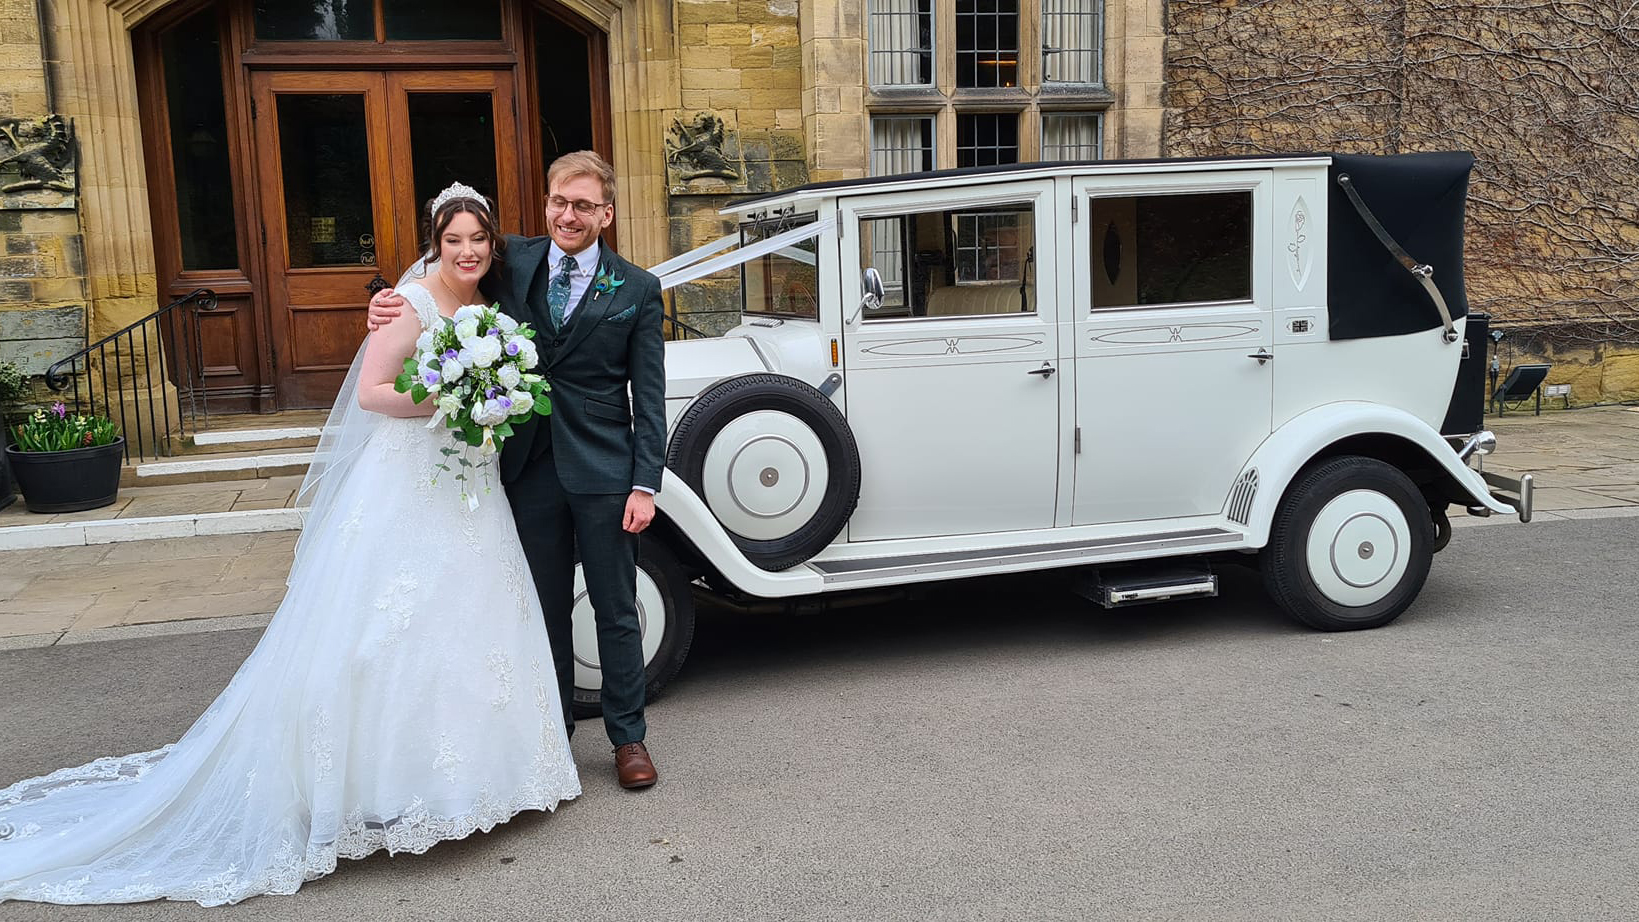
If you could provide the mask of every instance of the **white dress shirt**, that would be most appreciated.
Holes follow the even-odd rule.
[[[577,268],[572,272],[570,282],[570,296],[564,310],[565,323],[571,317],[594,278],[600,257],[600,244],[596,242],[575,256]],[[562,260],[567,254],[553,241],[549,247],[548,258],[552,277],[556,277]]]

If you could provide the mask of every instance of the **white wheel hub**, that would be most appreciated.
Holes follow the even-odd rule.
[[[821,505],[830,475],[823,443],[808,425],[791,414],[772,410],[750,412],[729,422],[714,438],[704,460],[702,481],[707,504],[727,529],[750,540],[771,540],[787,537],[811,520]]]
[[[1324,506],[1311,525],[1304,553],[1310,576],[1321,593],[1336,604],[1359,608],[1376,602],[1390,594],[1407,570],[1411,549],[1411,528],[1400,506],[1384,494],[1370,490],[1353,490],[1335,497]]]
[[[574,683],[578,689],[601,690],[602,679],[594,608],[588,594],[581,565],[577,564],[575,573],[574,604],[572,615],[572,633],[575,664]],[[641,643],[645,668],[652,661],[663,641],[666,623],[664,598],[657,582],[639,565],[636,576],[636,603],[642,639]]]

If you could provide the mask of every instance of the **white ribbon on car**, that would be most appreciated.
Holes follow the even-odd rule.
[[[660,287],[664,290],[740,265],[753,259],[815,237],[831,228],[835,222],[834,217],[828,217],[811,223],[802,225],[769,238],[711,258],[702,260],[695,256],[695,261],[660,277]],[[732,234],[669,262],[675,263],[695,253],[715,247],[723,250],[722,241],[735,239]],[[665,267],[663,262],[657,269]]]

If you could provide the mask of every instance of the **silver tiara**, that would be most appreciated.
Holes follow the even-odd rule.
[[[488,208],[484,198],[476,189],[459,182],[455,182],[439,193],[432,201],[431,210],[435,214],[448,202],[458,199],[471,199],[487,212]]]

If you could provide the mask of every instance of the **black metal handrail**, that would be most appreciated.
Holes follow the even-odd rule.
[[[44,378],[49,389],[60,393],[72,387],[73,412],[105,415],[116,422],[125,437],[125,460],[172,455],[173,440],[196,430],[208,418],[198,314],[217,309],[216,292],[201,287],[49,367]],[[176,387],[176,418],[173,429],[171,400],[165,389],[170,382]]]
[[[676,340],[710,338],[709,334],[699,329],[684,323],[671,314],[663,314],[666,323],[670,324],[671,328],[668,339]]]

